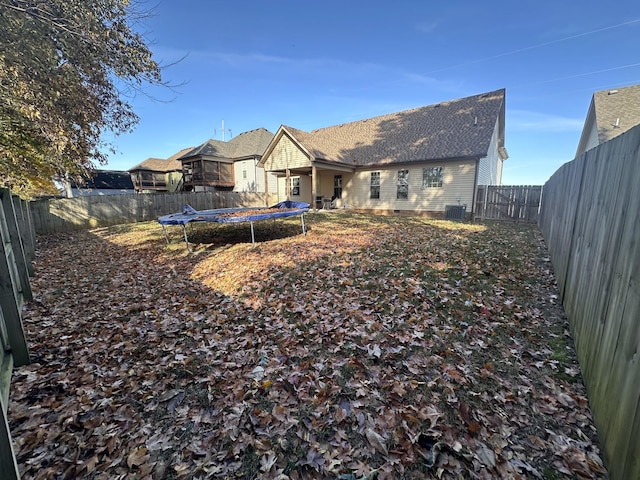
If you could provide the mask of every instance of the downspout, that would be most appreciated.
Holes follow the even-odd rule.
[[[474,183],[472,197],[472,206],[471,210],[472,216],[475,220],[476,199],[478,182],[479,167],[479,163],[480,159],[476,159],[475,168],[474,179]]]
[[[255,155],[253,156],[254,166],[254,177],[255,189],[256,193],[258,191],[257,174],[257,156]]]

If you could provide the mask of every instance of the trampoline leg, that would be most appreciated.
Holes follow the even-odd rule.
[[[171,243],[169,241],[168,235],[166,231],[165,225],[163,223],[162,225],[163,233],[167,244]]]
[[[306,236],[306,230],[304,220],[304,213],[302,213],[301,216],[301,222],[303,235]]]
[[[186,245],[186,247],[189,253],[192,253],[192,250],[191,250],[189,245],[188,238],[186,230],[186,227],[183,223],[182,228],[183,226],[183,232]]]
[[[254,227],[253,222],[250,222],[251,229],[252,245],[255,246],[255,240],[254,231]]]

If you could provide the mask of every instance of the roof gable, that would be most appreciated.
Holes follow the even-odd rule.
[[[242,133],[227,142],[211,139],[197,147],[192,149],[178,158],[182,160],[195,157],[214,157],[231,159],[235,159],[254,155],[261,156],[271,141],[274,135],[263,127]]]
[[[504,147],[505,89],[495,91],[386,115],[306,132],[287,126],[281,128],[290,134],[300,146],[318,160],[334,161],[353,166],[382,165],[394,163],[461,158],[481,158],[487,156],[494,130],[498,127],[498,147]]]

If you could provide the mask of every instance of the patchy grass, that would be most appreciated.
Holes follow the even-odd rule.
[[[12,386],[9,417],[22,478],[193,478],[356,479],[473,478],[605,478],[580,372],[539,231],[533,226],[447,222],[417,217],[379,216],[336,212],[305,215],[309,234],[301,236],[299,217],[255,223],[256,245],[252,246],[248,225],[197,224],[190,233],[195,253],[187,253],[180,228],[167,231],[172,242],[167,246],[160,226],[153,222],[40,238],[33,289],[36,297],[27,307],[25,323],[34,364],[17,369]]]

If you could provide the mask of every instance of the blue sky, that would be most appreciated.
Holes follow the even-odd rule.
[[[506,146],[510,156],[504,165],[503,184],[543,184],[562,164],[573,159],[593,92],[640,83],[640,2],[623,0],[615,2],[554,0],[484,1],[395,1],[325,0],[317,2],[288,0],[254,1],[161,0],[141,27],[159,64],[167,65],[162,78],[176,87],[172,90],[149,87],[146,94],[127,98],[141,119],[134,132],[116,137],[104,136],[117,149],[103,168],[126,170],[149,157],[166,158],[183,148],[199,145],[210,138],[225,140],[245,131],[263,127],[274,133],[282,123],[306,131],[506,88]]]

